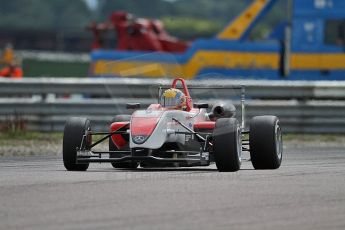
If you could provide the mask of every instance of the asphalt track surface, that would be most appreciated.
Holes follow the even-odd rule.
[[[244,162],[240,171],[236,173],[218,173],[214,165],[206,168],[156,169],[140,169],[132,171],[114,169],[108,164],[93,164],[87,172],[66,172],[60,158],[27,157],[23,158],[0,158],[0,229],[202,229],[345,229],[345,151],[341,148],[322,148],[290,147],[285,150],[284,160],[281,169],[260,171],[253,170],[250,162]]]

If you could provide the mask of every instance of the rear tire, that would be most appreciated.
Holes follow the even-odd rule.
[[[282,136],[279,120],[276,116],[258,116],[251,119],[250,126],[249,142],[250,144],[250,153],[252,164],[255,169],[276,169],[280,167],[282,160],[283,149]]]
[[[218,170],[222,172],[230,172],[239,171],[241,164],[242,147],[241,134],[241,129],[238,122],[236,118],[221,118],[216,121],[213,136],[213,150],[215,158],[216,165]]]
[[[77,164],[76,162],[77,152],[77,148],[79,148],[84,134],[86,130],[90,129],[91,131],[91,126],[90,121],[86,118],[73,117],[68,120],[65,125],[63,139],[63,160],[65,168],[69,171],[85,171],[89,168],[89,163]]]
[[[114,162],[110,164],[115,168],[134,169],[138,167],[139,165],[139,163],[135,162],[128,162],[114,163]],[[113,118],[111,123],[115,122],[119,122],[130,121],[131,117],[130,115],[118,115]],[[110,136],[109,141],[109,151],[119,151],[119,150],[113,142]],[[127,146],[120,150],[126,150],[130,151],[128,143]],[[115,154],[110,154],[109,157],[111,158],[113,158],[117,155]]]

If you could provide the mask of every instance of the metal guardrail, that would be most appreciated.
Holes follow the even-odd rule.
[[[88,94],[101,97],[107,96],[128,98],[137,97],[149,98],[148,89],[154,90],[159,85],[171,85],[171,79],[125,79],[121,78],[113,79],[103,79],[53,78],[25,78],[21,80],[0,79],[0,96],[15,96],[19,94],[26,95],[39,94],[44,95],[49,93],[62,95],[67,94]],[[187,82],[189,86],[218,86],[241,85],[245,85],[247,97],[267,99],[334,99],[345,99],[345,82],[329,81],[318,81],[314,82],[304,81],[268,81],[264,80],[260,81],[256,80],[204,80],[198,81],[192,80]]]
[[[90,118],[93,122],[97,130],[107,129],[112,117],[117,114],[130,113],[125,108],[124,104],[115,105],[113,101],[105,100],[98,100],[100,101],[86,102],[28,103],[19,102],[17,103],[1,103],[0,113],[4,119],[10,115],[16,114],[22,117],[28,124],[28,130],[45,131],[62,131],[66,119],[70,116],[85,116]],[[249,101],[246,106],[246,118],[248,119],[254,116],[271,114],[279,117],[285,132],[310,133],[345,133],[345,103],[317,102],[300,103],[297,101],[276,101],[272,102],[258,101]]]
[[[3,124],[13,122],[13,119],[21,119],[26,123],[28,130],[45,131],[62,131],[66,119],[70,116],[85,116],[91,119],[96,130],[106,130],[113,116],[117,114],[130,113],[125,107],[126,102],[141,102],[144,106],[156,102],[154,98],[157,94],[157,84],[169,85],[171,81],[167,79],[162,80],[140,79],[62,79],[37,78],[33,79],[13,80],[0,79],[0,120]],[[191,86],[215,86],[246,85],[246,97],[251,99],[246,102],[246,118],[249,119],[253,116],[270,114],[279,116],[285,132],[310,133],[345,133],[345,82],[291,82],[281,81],[277,82],[267,81],[209,81],[191,81],[187,83]],[[48,94],[64,95],[73,94],[83,94],[79,99],[71,98],[54,98],[44,97]],[[43,95],[43,97],[32,97],[32,95]],[[87,99],[88,95],[93,95],[93,99]]]

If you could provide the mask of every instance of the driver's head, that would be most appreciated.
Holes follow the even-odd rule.
[[[178,89],[172,88],[165,90],[162,96],[162,98],[161,103],[163,107],[170,109],[186,109],[186,97],[182,91]]]

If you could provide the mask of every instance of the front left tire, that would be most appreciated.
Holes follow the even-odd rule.
[[[221,118],[216,121],[213,136],[213,151],[217,168],[220,172],[234,172],[239,170],[241,166],[242,144],[241,135],[242,137],[241,129],[237,119],[233,118]]]

